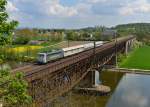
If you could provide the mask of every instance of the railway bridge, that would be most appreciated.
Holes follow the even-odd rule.
[[[14,69],[13,72],[24,72],[25,76],[25,79],[28,81],[29,85],[29,92],[32,97],[33,97],[34,101],[33,103],[35,107],[48,106],[49,102],[71,89],[85,77],[88,72],[94,69],[103,68],[104,65],[109,64],[115,64],[116,56],[117,53],[122,52],[127,53],[133,45],[135,38],[134,36],[129,36],[127,37],[119,38],[115,41],[109,42],[104,44],[104,45],[88,50],[84,51],[74,55],[60,59],[52,63],[51,61],[50,63],[43,65],[38,65],[34,64],[25,66],[20,68]]]

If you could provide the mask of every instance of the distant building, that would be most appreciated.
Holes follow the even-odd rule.
[[[110,40],[114,38],[115,38],[115,37],[117,33],[117,31],[115,30],[104,30],[106,31],[102,32],[102,36],[101,39],[104,40]]]

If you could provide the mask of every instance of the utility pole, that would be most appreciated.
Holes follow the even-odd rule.
[[[95,63],[95,53],[96,49],[95,51],[96,47],[96,42],[94,37],[93,44],[94,44],[93,51],[93,60],[92,64],[94,65]],[[94,72],[96,71],[92,71],[92,87],[93,85],[95,76],[94,78]]]
[[[118,59],[117,54],[117,31],[115,31],[115,64],[116,68],[118,68],[117,57]]]
[[[69,46],[69,39],[67,40],[68,42],[68,48]]]
[[[94,43],[93,41],[94,45],[93,52],[93,57],[94,61],[93,64],[95,64],[95,57],[96,49],[95,51],[96,47],[96,41],[94,37]]]

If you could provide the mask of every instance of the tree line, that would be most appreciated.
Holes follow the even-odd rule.
[[[48,41],[52,42],[56,41],[57,42],[65,40],[71,40],[75,41],[88,40],[96,39],[97,40],[101,40],[101,36],[103,31],[104,31],[105,27],[103,26],[99,26],[95,27],[91,27],[80,29],[75,29],[71,30],[65,29],[40,29],[36,28],[30,29],[28,28],[18,29],[14,31],[13,42],[13,44],[26,44],[31,40]]]
[[[138,38],[136,39],[148,45],[150,45],[150,23],[130,23],[132,24],[127,24],[119,25],[111,29],[116,29],[118,32],[119,36],[124,36],[132,34],[130,35],[134,35]]]

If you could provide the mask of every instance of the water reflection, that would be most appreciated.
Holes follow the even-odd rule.
[[[114,72],[103,72],[99,74],[95,72],[96,76],[94,81],[99,82],[95,79],[97,78],[99,77],[101,80],[102,84],[110,86],[112,90],[112,92],[110,95],[106,96],[99,96],[91,95],[83,93],[75,93],[74,90],[73,90],[58,98],[54,101],[50,103],[52,107],[150,107],[150,86],[149,84],[150,80],[150,76],[148,75],[147,75],[127,74]],[[86,86],[89,84],[91,84],[90,79],[91,81],[91,74],[88,74],[84,80],[77,86]]]
[[[117,88],[115,92],[112,96],[108,103],[107,107],[150,107],[150,86],[149,84],[150,80],[150,76],[148,75],[129,74],[125,74],[121,82]]]
[[[94,74],[95,80],[95,84],[93,85],[97,86],[101,84],[102,83],[100,77],[100,72],[99,71],[95,71],[95,76]]]
[[[86,93],[77,93],[76,90],[71,90],[71,91],[60,97],[55,100],[47,105],[46,107],[52,107],[50,106],[55,107],[105,107],[109,98],[110,98],[111,94],[107,96],[101,96],[93,94],[93,95]],[[98,84],[99,84],[101,80],[102,84],[110,86],[112,90],[112,92],[114,91],[117,85],[121,79],[123,75],[123,73],[104,72],[100,73],[100,75],[99,76],[99,72],[95,72],[95,76],[94,79],[92,76],[92,73],[90,73],[75,87],[91,87],[92,85],[92,78],[95,80],[95,83]]]

